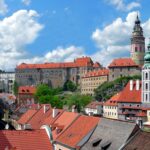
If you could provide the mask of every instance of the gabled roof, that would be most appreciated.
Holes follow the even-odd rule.
[[[21,94],[34,94],[36,91],[36,87],[34,86],[20,86],[19,89],[18,93]]]
[[[21,150],[51,150],[53,149],[49,139],[45,130],[27,131],[15,131],[5,130],[1,130],[0,133],[0,150],[10,149]]]
[[[78,147],[78,143],[95,128],[97,124],[100,119],[101,118],[89,116],[84,116],[82,115],[80,116],[65,130],[56,140],[56,142],[61,143],[67,146],[74,148]]]
[[[45,124],[49,125],[56,119],[57,119],[58,116],[59,117],[63,111],[64,110],[61,110],[57,109],[57,113],[58,112],[56,117],[54,118],[52,116],[52,109],[50,105],[48,104],[43,104],[41,105],[40,105],[37,107],[33,109],[29,109],[26,113],[24,113],[18,121],[18,123],[23,125],[26,124],[30,124],[32,129],[40,129],[41,126]],[[44,112],[44,107],[46,107],[46,112]]]
[[[101,118],[101,119],[98,124],[98,125],[94,131],[88,142],[80,149],[83,150],[100,150],[105,144],[105,146],[109,145],[108,146],[107,150],[116,150],[120,149],[121,146],[135,133],[138,128],[136,124],[122,121],[109,119],[103,118]],[[99,143],[98,143],[95,145],[94,146],[96,140],[98,140],[99,138]]]
[[[87,108],[96,109],[98,105],[99,106],[102,106],[103,104],[103,102],[94,101],[90,103],[84,108]]]
[[[100,68],[101,66],[99,62],[95,62],[93,66],[95,68]]]
[[[52,133],[54,141],[68,126],[77,118],[79,114],[77,113],[72,112],[68,112],[64,111],[62,114],[62,115],[59,116],[51,125],[52,129],[53,127]]]
[[[101,70],[97,70],[91,71],[87,73],[82,77],[84,78],[92,77],[103,76],[108,76],[109,74],[109,70],[107,69],[99,69]]]
[[[119,99],[120,101],[121,92],[118,93],[113,96],[102,105],[106,106],[117,106]]]
[[[121,102],[127,102],[131,103],[129,102],[134,103],[141,103],[141,88],[142,90],[141,86],[142,86],[140,81],[140,86],[139,90],[136,90],[136,81],[133,81],[133,90],[130,90],[130,80],[122,91],[118,101]]]
[[[23,63],[17,66],[17,69],[27,69],[25,68],[32,69],[39,69],[54,68],[52,69],[61,68],[66,68],[81,67],[92,66],[93,64],[93,62],[90,57],[81,57],[83,58],[78,58],[73,61],[75,62],[67,62],[53,63],[55,62],[40,64],[29,64]]]
[[[125,146],[123,150],[149,150],[150,148],[150,132],[148,132],[140,131],[139,133],[135,135],[131,141]]]
[[[113,67],[138,67],[138,65],[130,58],[117,58],[119,59],[114,59],[110,64],[108,67],[110,68]]]

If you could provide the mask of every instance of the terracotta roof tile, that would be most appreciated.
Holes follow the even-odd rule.
[[[96,109],[98,105],[99,106],[102,106],[103,104],[103,102],[94,101],[92,102],[85,107],[87,108]]]
[[[119,59],[114,59],[110,64],[108,67],[110,68],[113,67],[124,67],[133,66],[131,67],[135,66],[133,67],[138,67],[138,65],[136,65],[136,63],[130,58],[117,58]]]
[[[17,93],[22,94],[34,94],[36,91],[36,87],[34,86],[20,86],[19,88],[19,92]]]
[[[87,73],[82,77],[84,78],[92,77],[103,76],[108,76],[109,74],[109,70],[107,69],[99,69],[101,70],[97,70],[91,71]]]
[[[130,81],[129,81],[121,93],[119,100],[119,102],[128,102],[137,103],[141,103],[141,83],[140,81],[140,86],[139,90],[136,90],[136,81],[133,82],[133,90],[130,90]]]
[[[121,92],[118,93],[113,96],[108,100],[104,103],[104,106],[117,106],[118,104],[119,99],[120,101]]]
[[[66,145],[73,148],[77,147],[77,144],[91,131],[96,127],[100,119],[101,118],[89,116],[84,116],[83,115],[79,116],[65,131],[55,140],[58,142]]]
[[[77,67],[92,66],[93,66],[93,62],[90,57],[84,57],[80,58],[75,59],[75,61],[73,62],[69,62],[53,63],[52,61],[52,63],[36,64],[29,64],[23,63],[17,66],[17,69],[24,69],[28,68],[29,69],[35,69],[33,68],[37,69],[42,68],[42,69],[47,68],[55,68],[53,69],[58,68],[64,68]]]
[[[46,132],[44,131],[46,130],[29,131],[19,131],[1,130],[0,133],[0,150],[10,149],[21,150],[51,150],[53,149]]]

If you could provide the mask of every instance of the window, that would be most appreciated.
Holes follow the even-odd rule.
[[[142,52],[142,47],[140,45],[140,52]]]
[[[146,93],[145,98],[146,102],[148,99],[148,95]]]
[[[135,52],[137,52],[138,48],[136,46],[135,48]]]
[[[145,76],[146,81],[148,78],[148,73],[146,71]]]
[[[145,90],[148,90],[148,83],[146,83],[145,86]]]

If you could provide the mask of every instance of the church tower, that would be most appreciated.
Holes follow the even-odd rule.
[[[131,57],[134,62],[138,65],[143,65],[144,63],[145,46],[145,39],[143,35],[143,30],[140,24],[141,23],[139,19],[138,14],[136,19],[135,22],[135,23],[132,34],[131,41]]]
[[[150,42],[149,42],[146,53],[145,54],[144,61],[144,65],[142,69],[142,103],[145,104],[150,104]]]

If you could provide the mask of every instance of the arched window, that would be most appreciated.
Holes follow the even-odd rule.
[[[145,90],[148,90],[148,83],[146,83],[145,86]]]
[[[145,76],[146,81],[148,78],[148,73],[146,71]]]

